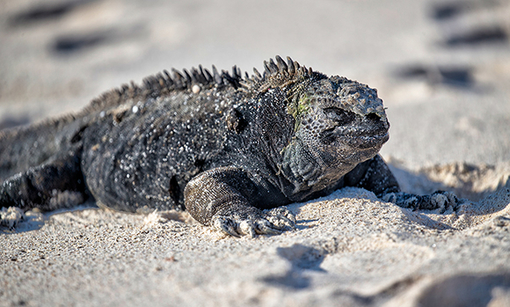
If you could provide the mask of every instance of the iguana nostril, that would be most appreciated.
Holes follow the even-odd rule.
[[[380,116],[375,113],[371,113],[366,116],[369,121],[378,121],[382,118]]]

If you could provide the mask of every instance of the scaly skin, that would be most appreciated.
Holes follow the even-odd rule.
[[[109,92],[94,101],[80,113],[28,127],[4,132],[0,136],[0,176],[4,180],[0,188],[0,203],[3,207],[18,206],[26,210],[36,207],[46,210],[75,205],[92,196],[101,206],[123,211],[142,212],[155,210],[185,209],[200,223],[233,236],[277,233],[294,225],[295,217],[281,206],[325,195],[344,186],[357,186],[371,190],[378,196],[404,207],[429,209],[457,204],[456,198],[449,193],[439,192],[430,196],[416,196],[400,192],[398,184],[384,162],[377,153],[388,138],[388,123],[382,102],[373,88],[338,76],[329,77],[301,66],[289,58],[284,62],[279,56],[265,63],[265,73],[243,78],[235,66],[231,74],[224,71],[220,74],[213,66],[213,74],[202,68],[151,77],[140,87],[133,85]]]

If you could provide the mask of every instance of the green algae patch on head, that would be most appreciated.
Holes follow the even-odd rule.
[[[287,113],[293,116],[295,120],[295,124],[294,131],[296,132],[298,129],[301,122],[301,120],[302,116],[306,114],[310,111],[312,99],[309,95],[305,94],[294,100],[293,100],[288,104],[287,109]]]

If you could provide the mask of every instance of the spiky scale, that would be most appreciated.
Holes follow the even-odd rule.
[[[163,72],[166,78],[167,85],[170,86],[174,84],[174,82],[172,78],[167,70],[163,70]]]
[[[262,76],[259,71],[255,68],[253,68],[253,70],[255,77],[259,80],[263,79],[262,78]]]
[[[214,81],[214,79],[212,75],[211,74],[208,69],[204,69],[203,71],[204,75],[205,76],[207,81],[206,83],[210,83]],[[200,69],[202,69],[201,65],[200,64]]]
[[[242,74],[240,68],[235,65],[232,68],[232,73],[231,77],[235,79],[242,79]]]
[[[184,87],[185,83],[185,79],[183,75],[177,70],[173,68],[172,67],[173,79],[177,87],[180,88]]]
[[[265,74],[269,75],[273,74],[272,73],[269,62],[265,61],[264,62]]]
[[[201,74],[199,70],[198,70],[194,67],[192,67],[190,71],[191,79],[193,84],[199,83],[197,84],[203,84],[205,80],[205,77]]]
[[[288,55],[287,58],[287,63],[288,71],[290,74],[294,74],[295,73],[295,69],[294,62]]]
[[[209,82],[209,80],[207,76],[206,77],[205,72],[201,64],[200,66],[199,64],[198,68],[198,72],[197,72],[200,77],[200,83],[205,84]]]
[[[182,71],[183,71],[185,78],[187,86],[188,85],[192,84],[193,83],[193,79],[191,75],[190,74],[187,69],[183,69]]]
[[[275,63],[273,59],[271,58],[269,61],[269,65],[271,72],[271,73],[275,73],[278,72],[278,67]]]
[[[223,84],[223,80],[221,76],[218,72],[217,68],[213,65],[212,66],[213,74],[215,82],[220,85]]]
[[[277,65],[280,72],[286,72],[288,71],[288,67],[284,60],[278,55],[275,57],[277,61]]]

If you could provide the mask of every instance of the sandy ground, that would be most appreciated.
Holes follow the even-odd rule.
[[[254,239],[223,237],[193,222],[187,214],[171,212],[148,215],[133,215],[97,209],[91,203],[79,210],[49,214],[29,213],[28,219],[13,231],[3,228],[0,234],[0,306],[111,305],[154,305],[381,306],[510,306],[510,18],[510,2],[502,0],[413,1],[397,0],[331,1],[261,1],[250,3],[231,0],[185,1],[53,0],[49,1],[21,0],[0,2],[0,127],[4,128],[78,110],[104,90],[172,67],[187,68],[201,64],[226,69],[235,64],[246,70],[262,67],[262,61],[277,54],[289,55],[301,63],[328,74],[340,74],[377,88],[388,109],[392,137],[381,151],[406,192],[429,193],[436,189],[452,190],[466,200],[458,212],[412,212],[381,201],[365,190],[349,188],[340,190],[325,198],[288,206],[298,217],[298,229],[275,236],[261,236]]]

